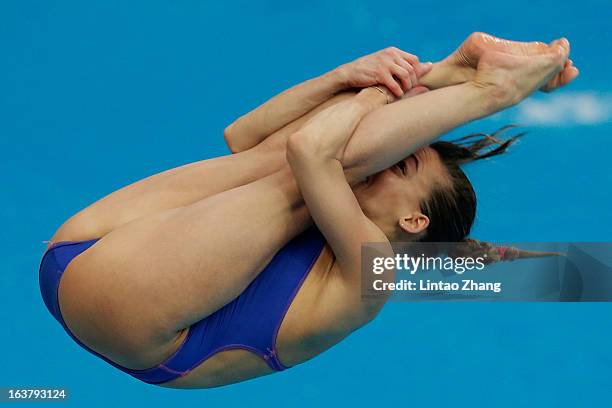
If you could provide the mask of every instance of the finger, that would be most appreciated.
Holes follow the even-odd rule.
[[[419,58],[415,55],[408,53],[399,49],[398,50],[399,54],[401,57],[403,59],[410,63],[410,64],[415,65],[419,63]]]
[[[417,85],[404,94],[403,99],[419,95],[424,93],[429,92],[429,89],[424,86],[420,85]]]
[[[403,96],[403,91],[401,87],[395,80],[391,74],[391,73],[387,72],[384,76],[382,81],[381,81],[397,98],[401,98],[402,94]]]
[[[422,63],[418,64],[415,68],[415,71],[417,78],[420,78],[431,71],[433,67],[433,63],[429,62],[425,62],[427,63]]]
[[[409,63],[409,62],[402,58],[398,58],[400,57],[394,59],[395,63],[400,66],[407,70],[409,70],[414,67],[413,66],[413,65]]]
[[[405,73],[406,77],[409,81],[408,87],[403,90],[406,91],[411,88],[415,86],[418,82],[418,79],[414,68],[411,64],[405,63],[408,65],[403,66],[395,65],[394,70],[398,70],[403,73]]]
[[[401,82],[403,92],[405,92],[413,87],[416,83],[416,75],[414,75],[414,71],[410,65],[408,70],[398,65],[394,65],[390,68],[390,72]]]
[[[414,72],[415,76],[415,78],[413,78],[413,82],[412,86],[415,87],[418,82],[420,75],[418,68],[420,64],[418,64],[414,66],[403,59],[397,59],[396,63],[411,72]]]

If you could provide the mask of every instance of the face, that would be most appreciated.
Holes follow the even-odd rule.
[[[421,211],[421,202],[427,200],[434,187],[450,184],[448,173],[437,152],[430,147],[424,147],[395,165],[370,177],[354,189],[357,198],[366,216],[374,222],[389,236],[401,231],[416,235],[423,232],[429,224],[429,220]]]

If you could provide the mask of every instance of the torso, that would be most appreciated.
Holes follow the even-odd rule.
[[[360,315],[356,302],[360,301],[360,293],[350,293],[340,278],[338,267],[331,249],[326,244],[299,290],[281,324],[276,343],[279,359],[286,366],[292,366],[308,360],[328,349],[366,322]],[[206,388],[229,384],[269,374],[274,372],[262,358],[246,350],[229,350],[215,354],[184,376],[163,384],[164,387],[179,388]],[[176,342],[177,348],[185,335],[180,335]]]

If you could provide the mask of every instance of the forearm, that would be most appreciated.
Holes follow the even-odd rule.
[[[364,117],[356,128],[346,148],[343,163],[347,177],[351,183],[355,183],[370,175],[389,167],[456,127],[495,112],[501,104],[496,101],[498,97],[493,90],[475,86],[470,82],[433,91],[387,105],[373,111]]]
[[[294,121],[328,100],[340,91],[348,87],[346,71],[340,67],[316,78],[306,81],[287,90],[274,97],[254,110],[242,116],[225,129],[225,139],[232,152],[237,152],[246,150],[260,143],[270,135]],[[420,77],[420,84],[432,89],[436,89],[465,82],[473,78],[475,69],[460,67],[445,60],[434,64],[432,70]]]
[[[287,149],[301,152],[309,157],[308,161],[317,162],[332,160],[343,161],[344,152],[351,137],[362,118],[386,102],[386,96],[373,88],[365,88],[351,98],[331,106],[320,112],[304,125],[301,129],[289,136]]]
[[[344,88],[343,77],[335,70],[334,70],[320,76],[297,85],[275,96],[254,110],[242,116],[225,129],[225,139],[233,153],[246,150],[262,142],[265,138],[289,123],[297,119],[329,99]]]

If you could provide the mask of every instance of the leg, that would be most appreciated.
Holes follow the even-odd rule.
[[[86,240],[102,237],[111,231],[133,220],[170,209],[189,205],[203,199],[262,178],[277,171],[285,164],[285,147],[287,136],[301,127],[303,123],[320,111],[331,105],[352,96],[352,92],[337,95],[323,104],[277,131],[258,145],[246,151],[232,155],[192,163],[157,174],[127,186],[103,198],[76,214],[63,224],[54,235],[50,242]]]
[[[442,61],[434,65],[434,69],[422,78],[421,83],[431,89],[458,84],[471,79],[475,76],[479,60],[487,52],[496,51],[523,57],[540,55],[549,52],[551,46],[562,44],[569,49],[569,42],[565,39],[554,40],[549,45],[542,42],[520,42],[501,39],[488,34],[476,32],[470,35],[455,51]],[[544,92],[549,92],[572,81],[578,74],[578,70],[573,65],[572,61],[568,59],[563,69],[542,88]]]
[[[170,209],[184,206],[213,195],[254,181],[279,169],[284,161],[284,153],[265,148],[262,146],[239,154],[220,157],[192,163],[159,173],[122,188],[97,201],[73,216],[59,228],[51,240],[53,242],[69,240],[84,240],[102,237],[111,231],[133,220]]]
[[[95,350],[128,367],[143,368],[157,364],[176,341],[177,335],[185,328],[216,310],[238,295],[286,242],[310,223],[290,170],[286,169],[250,184],[238,187],[187,206],[161,212],[135,220],[112,231],[70,264],[61,281],[59,296],[61,308],[65,321],[78,338]]]

